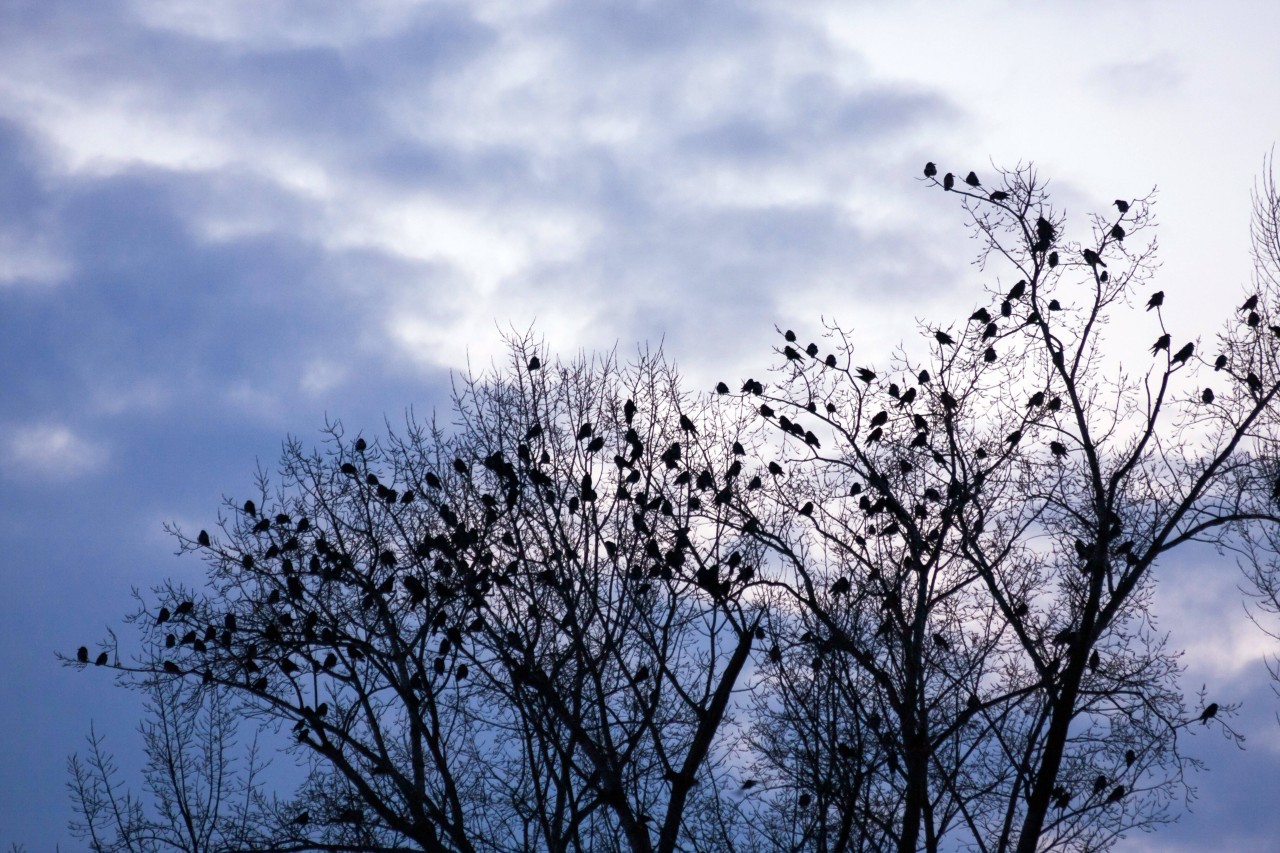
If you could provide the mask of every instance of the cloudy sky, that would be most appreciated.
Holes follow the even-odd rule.
[[[1250,188],[1280,130],[1274,95],[1280,87],[1280,5],[1251,2],[970,2],[690,0],[296,0],[0,0],[0,676],[0,845],[71,849],[64,763],[93,722],[131,765],[137,699],[111,688],[105,673],[61,670],[53,656],[97,639],[131,609],[130,592],[169,577],[198,582],[199,564],[175,558],[162,523],[210,526],[223,496],[247,493],[256,463],[271,464],[286,434],[314,439],[327,416],[373,433],[412,405],[420,414],[446,402],[450,370],[489,364],[505,330],[535,328],[560,353],[661,342],[697,387],[765,371],[776,325],[816,331],[823,315],[852,326],[870,362],[913,333],[916,319],[947,318],[978,303],[981,278],[958,206],[916,180],[926,159],[959,173],[1034,161],[1078,230],[1089,211],[1157,188],[1166,319],[1189,337],[1212,334],[1248,284]],[[1234,566],[1208,553],[1166,567],[1157,611],[1190,668],[1183,686],[1246,705],[1236,724],[1250,739],[1244,753],[1207,731],[1187,746],[1209,762],[1194,809],[1175,827],[1126,841],[1120,849],[1272,851],[1279,831],[1280,725],[1261,657],[1276,646],[1244,622]]]

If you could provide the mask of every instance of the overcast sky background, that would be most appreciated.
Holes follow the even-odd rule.
[[[0,0],[0,661],[0,843],[72,850],[64,763],[93,722],[130,765],[138,700],[111,687],[107,672],[62,670],[53,655],[95,642],[131,608],[130,591],[172,577],[198,582],[200,564],[175,558],[161,523],[212,527],[222,497],[247,494],[257,462],[271,465],[286,434],[316,440],[326,415],[373,434],[413,405],[420,414],[446,404],[450,370],[486,364],[501,348],[501,329],[535,327],[559,353],[661,342],[696,387],[766,373],[776,324],[817,335],[824,314],[854,328],[868,363],[914,333],[916,319],[946,320],[979,304],[982,283],[958,204],[916,180],[926,159],[961,174],[1033,159],[1069,216],[1068,237],[1085,235],[1086,213],[1157,187],[1167,321],[1178,337],[1210,338],[1249,284],[1250,188],[1279,132],[1280,5],[1255,2],[969,2],[963,12],[931,2],[488,0],[481,2],[148,0]],[[1207,682],[1212,700],[1246,703],[1235,723],[1250,739],[1243,753],[1206,728],[1186,744],[1212,768],[1198,777],[1201,797],[1177,826],[1122,842],[1121,851],[1274,851],[1280,832],[1280,724],[1261,658],[1277,646],[1244,621],[1234,565],[1210,553],[1165,566],[1156,612],[1188,657],[1187,692]]]

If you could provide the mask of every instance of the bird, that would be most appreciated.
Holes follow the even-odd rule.
[[[1008,193],[1002,190],[996,190],[991,193],[989,197],[992,202],[1003,202],[1009,199]]]
[[[1146,305],[1146,310],[1150,311],[1151,309],[1160,307],[1163,303],[1165,295],[1163,291],[1157,291],[1151,295]]]
[[[972,187],[976,187],[980,186],[980,181],[974,171],[970,171],[965,178],[965,183]]]
[[[1120,199],[1116,199],[1113,203],[1121,215],[1122,215],[1128,212],[1130,206],[1127,201]]]
[[[1136,753],[1132,748],[1125,751],[1124,759],[1127,766],[1131,767],[1136,761],[1137,756]]]
[[[541,363],[539,357],[535,355],[530,358],[528,362],[528,371],[533,372],[539,370],[541,366]]]
[[[1052,311],[1057,311],[1063,309],[1058,299],[1051,299],[1048,304],[1048,309]]]
[[[799,510],[799,515],[812,516],[814,505],[812,501],[807,501]]]
[[[987,325],[983,332],[982,339],[984,341],[988,340],[997,336],[998,332],[998,328],[996,323],[992,322]]]
[[[1056,441],[1051,441],[1049,446],[1053,455],[1060,458],[1067,455],[1067,448],[1063,443]]]
[[[1006,298],[1011,301],[1015,301],[1019,299],[1024,295],[1027,284],[1025,280],[1019,280],[1011,289],[1008,293]]]
[[[1108,797],[1106,801],[1107,804],[1111,804],[1116,803],[1123,799],[1126,793],[1125,787],[1122,785],[1118,785],[1113,790]]]
[[[927,162],[924,168],[924,176],[927,178],[934,178],[937,174],[937,169],[935,163],[931,162]]]
[[[1054,268],[1058,265],[1059,259],[1058,253],[1055,251],[1048,253],[1047,260],[1048,264],[1050,268]]]
[[[697,431],[693,422],[686,415],[681,414],[679,419],[680,428],[685,432],[697,435]]]
[[[918,382],[923,385],[928,384],[931,380],[930,373],[926,370],[921,370],[917,377]]]
[[[1100,794],[1106,787],[1108,783],[1107,776],[1100,774],[1094,781],[1093,790],[1094,795]]]
[[[1226,367],[1228,360],[1227,356],[1225,354],[1221,354],[1215,359],[1214,368],[1215,371],[1219,371]]]
[[[162,666],[163,671],[172,675],[181,675],[182,671],[178,665],[171,661],[165,661]]]
[[[1199,719],[1202,724],[1206,725],[1209,720],[1215,717],[1219,709],[1219,705],[1215,702],[1207,706],[1199,717]]]
[[[1110,236],[1117,241],[1122,241],[1127,234],[1121,225],[1115,223],[1110,230]]]
[[[198,545],[202,547],[209,547],[211,543],[210,537],[207,531],[202,529],[198,534],[197,541]]]
[[[1256,311],[1250,311],[1246,319],[1246,324],[1251,328],[1256,328],[1260,323],[1261,319],[1259,315]]]
[[[1044,404],[1045,400],[1045,395],[1043,391],[1037,391],[1028,399],[1027,408],[1031,408],[1038,407]]]
[[[792,343],[796,342],[797,338],[796,333],[792,330],[788,329],[784,334],[784,338],[787,342]]]
[[[767,404],[762,403],[759,408],[760,415],[767,418],[774,416],[774,410]]]
[[[991,316],[986,308],[983,307],[974,312],[969,318],[970,322],[978,321],[985,324],[991,322]]]
[[[1206,387],[1201,394],[1201,402],[1208,404],[1214,402],[1215,396],[1211,388]]]
[[[1163,350],[1168,351],[1171,340],[1171,335],[1167,333],[1160,336],[1152,347],[1151,352],[1154,356],[1158,351]]]
[[[1021,430],[1015,430],[1007,436],[1005,440],[1011,447],[1017,445],[1022,436]]]
[[[1082,255],[1086,263],[1087,263],[1092,267],[1101,266],[1105,268],[1107,265],[1100,257],[1097,252],[1091,249],[1084,249]]]
[[[830,589],[831,595],[835,596],[844,594],[850,591],[852,585],[847,577],[839,577],[832,585]]]
[[[816,358],[818,354],[819,350],[817,344],[812,342],[806,346],[805,352],[811,357]]]
[[[1094,650],[1091,654],[1088,663],[1091,672],[1095,672],[1100,664],[1100,657],[1098,651]]]
[[[876,379],[877,374],[872,370],[868,368],[857,368],[856,373],[858,379],[869,385],[873,381]]]
[[[870,423],[872,427],[879,427],[886,423],[888,419],[888,414],[886,410],[881,410],[871,419]]]
[[[796,349],[788,345],[783,347],[783,353],[787,359],[792,361],[801,360],[801,355]]]
[[[955,183],[955,176],[951,173],[945,173],[943,183],[945,190],[952,190]]]
[[[1179,364],[1185,364],[1190,358],[1194,351],[1194,343],[1188,342],[1176,353],[1172,357],[1172,362]]]
[[[88,663],[89,651],[87,647],[81,646],[77,652],[77,660],[81,663]]]
[[[1044,245],[1039,251],[1046,251],[1053,240],[1055,235],[1054,226],[1042,216],[1038,216],[1036,224],[1038,243]]]
[[[1001,302],[1000,310],[1001,316],[1008,319],[1012,313],[1012,303],[1007,299]]]
[[[575,437],[577,441],[581,441],[591,436],[594,428],[590,422],[585,422],[580,425]]]
[[[997,359],[997,354],[993,347],[988,346],[984,352],[984,361],[987,363],[994,363]]]
[[[715,388],[718,394],[724,395],[729,393],[729,388],[727,384],[722,381],[718,382]]]
[[[955,345],[955,341],[950,335],[943,331],[939,330],[934,333],[934,337],[940,345]]]
[[[1261,390],[1261,380],[1254,372],[1250,371],[1246,376],[1246,383],[1251,393],[1256,395]]]
[[[1253,311],[1257,306],[1259,298],[1257,294],[1253,294],[1239,308],[1240,311]]]
[[[108,653],[105,651],[99,654],[95,661],[95,666],[102,666],[107,664],[109,658]]]
[[[299,826],[305,826],[309,823],[310,817],[309,812],[303,811],[298,816],[293,819],[292,824]]]
[[[624,417],[627,424],[631,424],[637,409],[636,405],[633,400],[629,399],[624,403]],[[753,380],[748,380],[748,386],[753,384]],[[744,392],[751,389],[748,387],[744,387]]]

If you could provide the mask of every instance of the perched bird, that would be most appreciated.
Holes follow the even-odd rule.
[[[980,182],[974,171],[970,171],[965,179],[965,183],[972,187],[976,187],[980,186]]]
[[[1048,254],[1047,259],[1048,266],[1051,268],[1055,268],[1059,262],[1059,257],[1057,251],[1053,251]]]
[[[888,415],[887,411],[881,410],[871,419],[870,423],[872,427],[877,427],[886,423],[888,419]]]
[[[575,437],[577,441],[581,441],[590,437],[593,431],[593,425],[589,422],[585,422],[580,425]]]
[[[812,342],[806,347],[805,352],[811,357],[816,358],[818,354],[819,350],[817,344]]]
[[[1165,295],[1163,291],[1157,291],[1152,294],[1147,303],[1146,308],[1148,311],[1154,308],[1160,307],[1163,303]]]
[[[1048,305],[1048,309],[1052,311],[1056,311],[1061,310],[1062,307],[1058,299],[1051,299]]]
[[[1132,748],[1125,751],[1124,759],[1127,766],[1131,767],[1136,761],[1137,756],[1136,753]]]
[[[722,381],[717,383],[716,388],[717,393],[723,395],[729,393],[729,388],[726,383]]]
[[[1012,447],[1018,444],[1022,436],[1021,430],[1015,430],[1006,437],[1005,441]]]
[[[1038,407],[1044,404],[1045,400],[1045,395],[1043,391],[1037,391],[1028,399],[1027,408],[1031,408]]]
[[[540,369],[541,365],[539,357],[535,355],[530,358],[528,362],[528,370],[532,372]]]
[[[939,330],[934,333],[934,337],[940,345],[955,345],[955,341],[950,335],[943,331]]]
[[[197,540],[198,545],[202,547],[209,547],[211,543],[210,536],[206,530],[201,530],[198,535]]]
[[[931,380],[930,375],[927,370],[922,370],[918,375],[917,379],[920,384],[928,384]]]
[[[77,652],[77,660],[81,663],[88,663],[89,651],[87,647],[81,646]]]
[[[875,380],[877,375],[873,370],[866,368],[857,368],[856,373],[858,379],[869,385],[873,381]]]
[[[1019,299],[1024,295],[1027,284],[1026,280],[1019,280],[1011,289],[1008,293],[1006,298],[1011,301],[1015,301]]]
[[[1188,342],[1176,353],[1172,357],[1172,362],[1179,364],[1185,364],[1190,358],[1194,351],[1194,343]]]
[[[1038,251],[1046,251],[1053,241],[1055,234],[1054,226],[1042,216],[1038,216],[1036,224],[1038,243],[1044,245]]]
[[[1199,717],[1199,719],[1202,724],[1206,725],[1209,720],[1215,717],[1219,709],[1219,705],[1215,702],[1207,706]]]
[[[693,422],[686,415],[681,414],[679,418],[680,427],[684,432],[697,434],[697,431]]]
[[[852,585],[847,577],[839,577],[832,585],[830,589],[831,595],[835,596],[844,594],[850,591]]]
[[[1257,306],[1259,298],[1256,294],[1251,296],[1240,306],[1239,310],[1244,311],[1253,311]]]
[[[1152,347],[1151,352],[1154,355],[1161,350],[1168,351],[1171,340],[1171,335],[1167,333],[1160,336]]]
[[[1246,324],[1251,328],[1256,328],[1260,323],[1261,319],[1259,315],[1256,311],[1250,311],[1246,319]]]
[[[1007,192],[1000,190],[996,190],[991,193],[989,197],[992,202],[1002,202],[1007,201],[1009,197]]]
[[[1126,235],[1126,233],[1122,227],[1118,223],[1110,229],[1110,236],[1117,241],[1122,241]]]
[[[993,347],[988,346],[984,352],[984,361],[987,363],[994,363],[997,359],[997,354]]]
[[[631,424],[637,409],[636,405],[633,400],[629,399],[624,404],[624,417],[627,424]],[[752,384],[753,380],[748,380],[748,387]],[[751,389],[744,387],[744,392]]]
[[[1096,672],[1100,663],[1100,657],[1098,651],[1094,650],[1091,654],[1088,663],[1089,668],[1091,672]]]
[[[1123,799],[1126,793],[1125,787],[1122,785],[1118,785],[1113,790],[1108,797],[1106,801],[1107,804],[1117,803]]]
[[[945,190],[951,190],[954,188],[955,178],[954,174],[950,173],[945,173],[943,183]]]
[[[1092,267],[1101,266],[1105,268],[1107,265],[1100,257],[1097,252],[1091,249],[1084,249],[1082,255],[1086,263],[1087,263]]]
[[[1250,371],[1246,376],[1246,383],[1251,393],[1256,395],[1261,389],[1261,380],[1254,372]]]
[[[1107,777],[1101,774],[1094,780],[1093,791],[1094,795],[1100,794],[1106,787],[1108,783]]]
[[[982,340],[988,340],[997,336],[998,332],[998,328],[996,323],[992,322],[987,325],[982,336]]]
[[[104,651],[98,655],[95,661],[95,666],[103,666],[108,662],[109,658],[108,653]]]
[[[1002,302],[1000,309],[1001,316],[1008,319],[1012,313],[1012,303],[1007,299]]]
[[[1225,354],[1221,354],[1215,359],[1214,370],[1219,371],[1226,367],[1228,360],[1227,356]]]
[[[784,334],[784,338],[787,342],[792,343],[796,342],[797,338],[796,333],[792,330],[788,329]]]
[[[1215,396],[1211,388],[1206,387],[1203,391],[1201,397],[1202,402],[1208,404],[1214,402]]]
[[[934,178],[937,174],[937,169],[935,163],[931,162],[927,162],[924,168],[924,176],[927,178]]]
[[[1117,198],[1113,203],[1118,210],[1122,215],[1128,212],[1130,206],[1128,202]]]
[[[1050,448],[1053,455],[1060,458],[1067,455],[1067,448],[1063,443],[1056,441],[1050,441]]]
[[[969,318],[970,322],[977,321],[985,324],[991,322],[991,316],[986,308],[984,307],[974,312]]]

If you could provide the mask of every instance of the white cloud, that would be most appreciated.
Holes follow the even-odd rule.
[[[9,427],[6,443],[9,457],[16,470],[31,476],[62,481],[84,476],[100,470],[108,461],[108,451],[99,443],[79,435],[66,425],[50,423]]]

